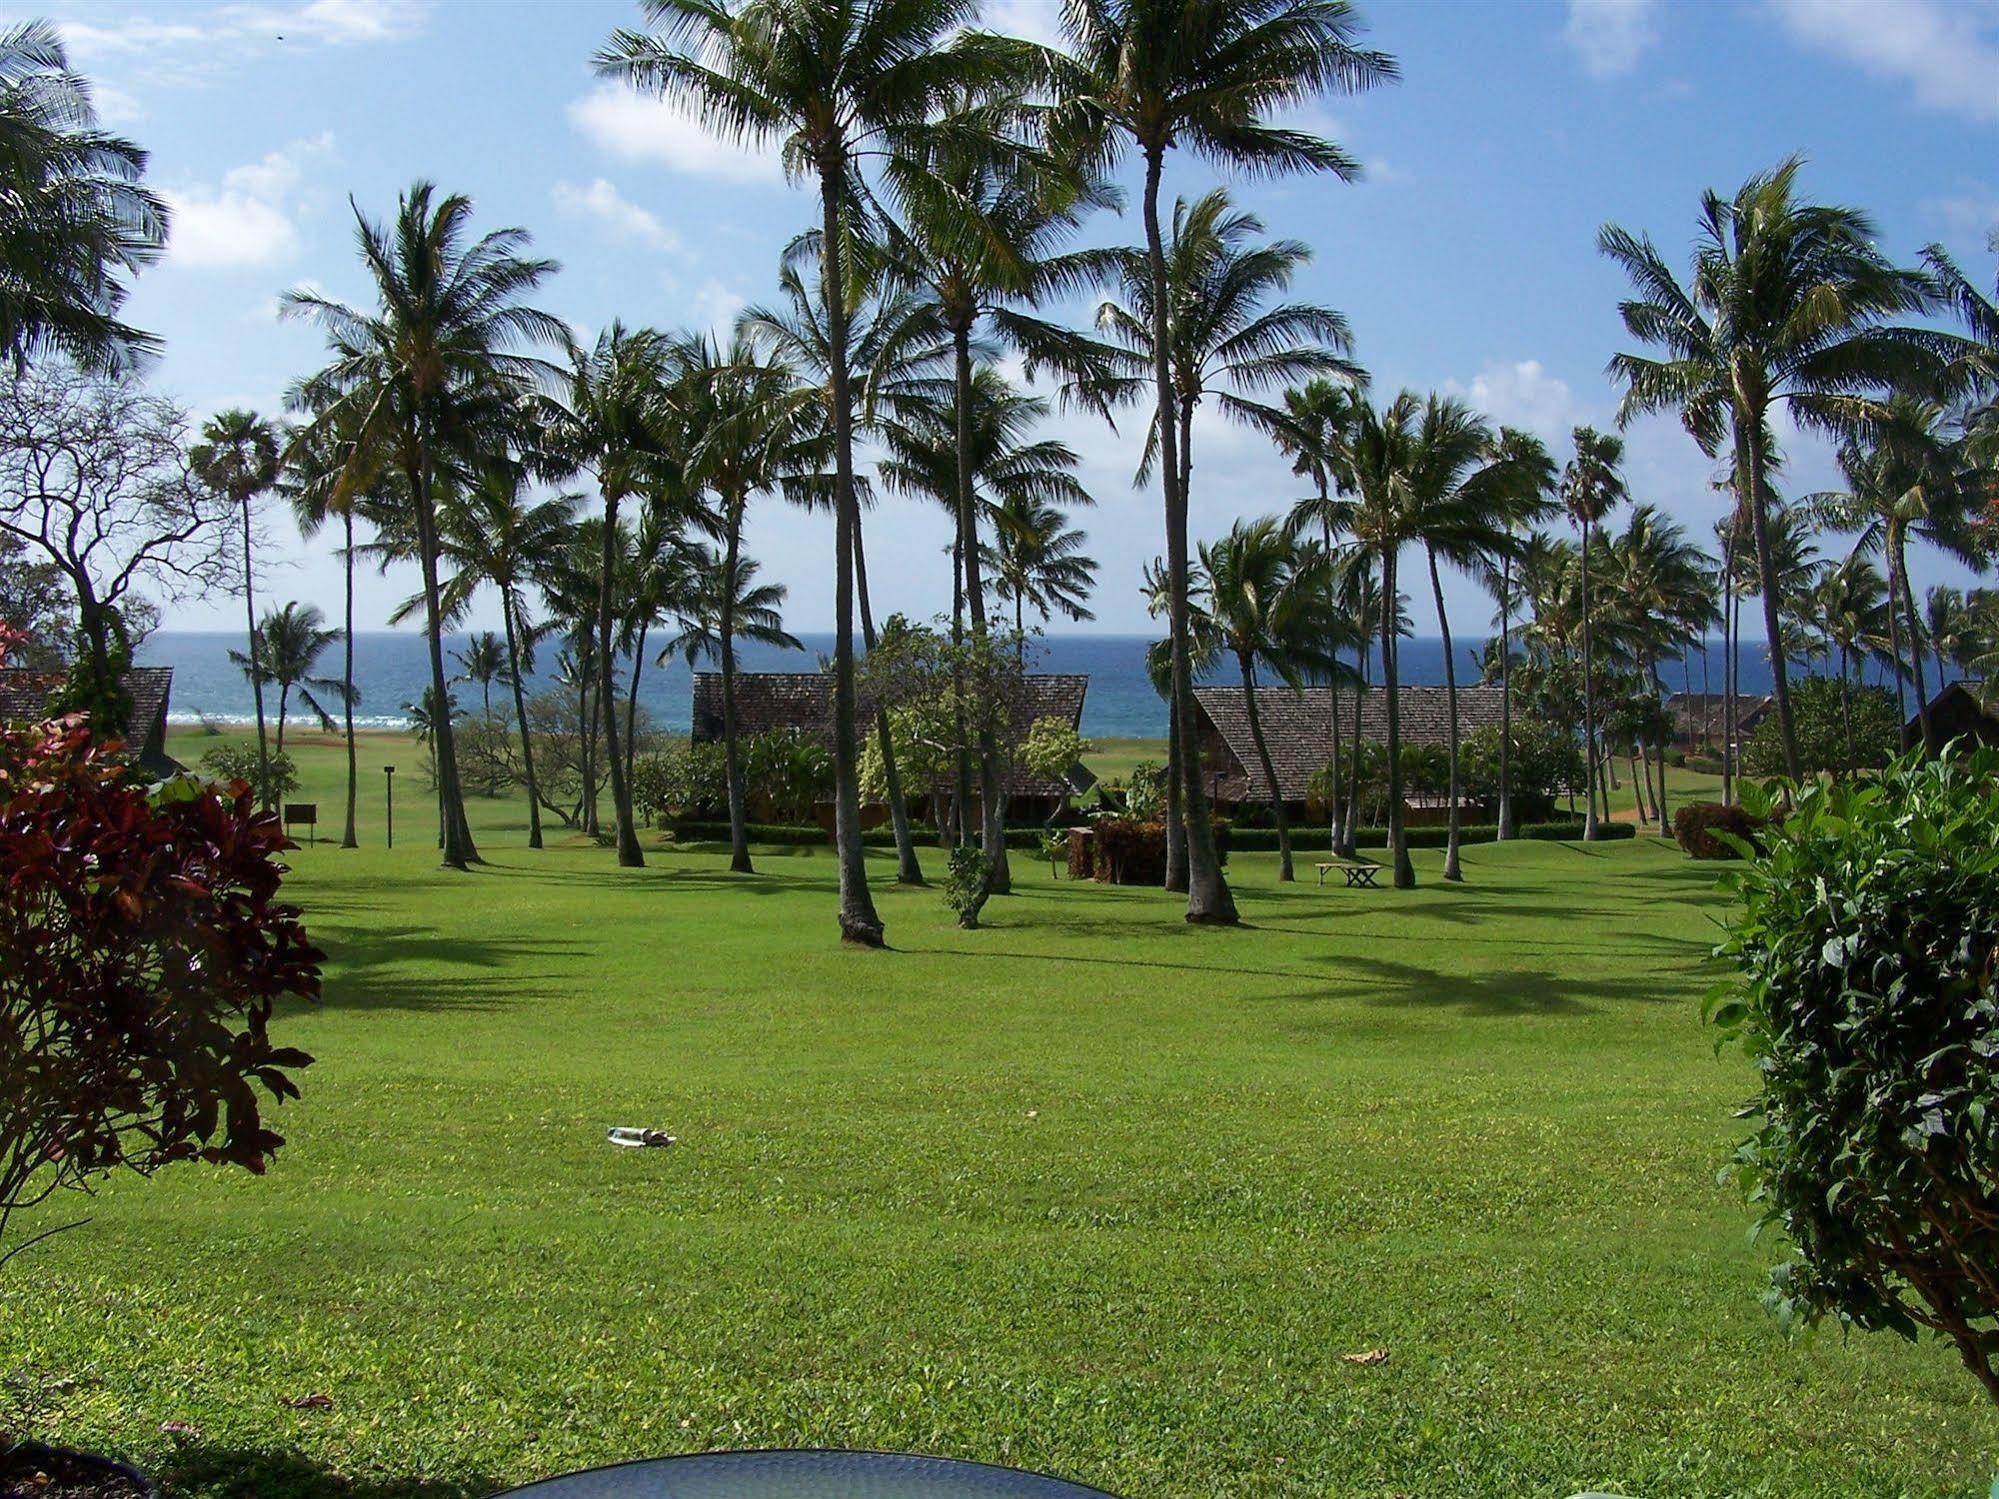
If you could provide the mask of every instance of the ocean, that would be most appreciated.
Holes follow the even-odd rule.
[[[1143,656],[1150,637],[1089,634],[1048,635],[1034,643],[1036,670],[1089,675],[1082,730],[1089,737],[1164,737],[1166,712],[1144,671]],[[170,717],[176,722],[247,721],[254,713],[249,684],[227,653],[242,649],[242,637],[236,633],[160,631],[148,638],[137,653],[138,664],[174,667]],[[356,633],[357,728],[403,728],[409,721],[404,705],[419,700],[429,677],[424,638],[413,632],[375,631]],[[641,678],[640,702],[659,728],[684,733],[690,724],[692,674],[678,659],[666,666],[647,665]],[[784,651],[747,642],[738,651],[741,670],[811,670],[833,650],[832,634],[803,635],[804,651]],[[1402,642],[1403,676],[1410,685],[1434,685],[1443,682],[1443,649],[1439,639],[1416,637]],[[1742,654],[1743,692],[1768,691],[1768,666],[1758,649],[1746,643]],[[1476,679],[1472,663],[1484,640],[1457,640],[1462,681]],[[325,675],[340,675],[340,651],[336,643],[320,660]],[[545,678],[530,682],[530,690],[544,686],[556,652],[545,648],[538,659]],[[462,682],[455,688],[460,704],[469,708],[479,697],[476,687]],[[1713,644],[1711,687],[1721,690],[1719,642]],[[1692,690],[1703,689],[1698,654],[1692,664]],[[1669,689],[1680,686],[1678,665],[1667,672]],[[464,648],[464,635],[447,640],[447,651]],[[1233,671],[1216,674],[1216,681],[1235,682]]]

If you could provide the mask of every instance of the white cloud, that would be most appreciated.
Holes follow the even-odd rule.
[[[678,249],[679,239],[651,212],[623,197],[613,183],[601,177],[581,186],[566,181],[556,183],[551,193],[558,209],[571,216],[595,218],[621,237],[639,242],[659,250]]]
[[[1999,193],[1981,185],[1968,185],[1957,195],[1924,199],[1920,206],[1926,216],[1945,225],[1951,234],[1969,239],[1975,237],[1982,240],[1999,227]]]
[[[1578,55],[1585,71],[1595,78],[1611,78],[1632,72],[1642,54],[1657,41],[1658,0],[1568,0],[1568,14],[1563,38]]]
[[[1589,418],[1567,382],[1547,372],[1537,359],[1513,362],[1488,361],[1468,383],[1448,379],[1443,386],[1445,393],[1460,396],[1497,423],[1530,431],[1557,447],[1566,443],[1573,426]]]
[[[719,339],[725,341],[733,328],[736,317],[748,303],[746,297],[711,277],[698,288],[693,299],[694,321],[703,324]]]
[[[1922,106],[1978,120],[1999,120],[1999,4],[1992,0],[1832,0],[1766,0],[1783,27],[1799,44],[1849,61],[1875,77],[1908,83]]]
[[[985,29],[1004,35],[1019,37],[1046,46],[1066,49],[1062,35],[1057,0],[991,0],[979,24]]]
[[[661,163],[681,172],[739,182],[777,182],[783,180],[778,153],[773,149],[751,150],[717,138],[675,104],[639,94],[619,84],[607,83],[572,101],[567,110],[573,126],[602,149],[627,160]]]
[[[333,136],[324,134],[267,154],[263,159],[231,169],[216,187],[198,185],[166,191],[173,214],[168,257],[173,264],[196,269],[222,269],[269,265],[289,257],[298,247],[296,216],[305,193],[307,164],[332,154]]]

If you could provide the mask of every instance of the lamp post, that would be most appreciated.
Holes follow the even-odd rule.
[[[385,764],[384,768],[386,789],[387,829],[387,846],[393,849],[393,778],[396,767],[392,764]]]

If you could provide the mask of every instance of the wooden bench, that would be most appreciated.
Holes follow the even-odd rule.
[[[1349,888],[1360,886],[1376,888],[1376,876],[1384,866],[1376,863],[1359,860],[1335,860],[1317,863],[1318,883],[1323,887],[1330,872],[1338,870],[1344,875],[1345,885]]]

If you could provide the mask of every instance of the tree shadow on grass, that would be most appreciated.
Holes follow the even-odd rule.
[[[1355,998],[1368,1005],[1455,1011],[1480,1018],[1505,1018],[1526,1015],[1579,1017],[1596,1014],[1613,1005],[1692,1003],[1675,981],[1698,979],[1699,969],[1677,965],[1634,976],[1581,975],[1543,967],[1499,970],[1469,974],[1442,974],[1428,968],[1371,957],[1353,957],[1344,964],[1364,985],[1358,993],[1346,988],[1324,994],[1329,998]]]
[[[182,1444],[152,1474],[168,1496],[198,1492],[227,1499],[482,1499],[504,1487],[503,1481],[491,1476],[457,1473],[441,1477],[370,1473],[346,1474],[292,1451],[196,1444]]]
[[[548,938],[448,937],[431,927],[365,925],[315,935],[328,952],[330,973],[320,1002],[323,1008],[489,1011],[546,993],[555,978],[555,966],[586,950],[581,943]],[[442,964],[456,971],[442,973],[412,971],[419,966]]]

